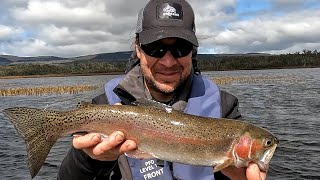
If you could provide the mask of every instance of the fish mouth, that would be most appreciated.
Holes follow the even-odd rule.
[[[267,171],[269,166],[269,163],[271,159],[272,158],[274,153],[277,146],[277,144],[274,144],[272,147],[267,150],[266,150],[257,163],[260,169],[264,171]]]

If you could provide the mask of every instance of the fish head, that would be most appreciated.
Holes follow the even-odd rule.
[[[244,167],[248,166],[251,161],[257,164],[262,171],[267,171],[270,161],[274,153],[279,141],[273,134],[259,127],[251,126],[246,132],[241,135],[234,146],[232,153],[234,159],[234,163],[236,167]]]

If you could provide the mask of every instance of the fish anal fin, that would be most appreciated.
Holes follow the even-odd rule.
[[[233,164],[233,160],[231,159],[226,159],[226,160],[219,164],[214,167],[213,172],[221,171],[223,169]]]
[[[156,157],[151,154],[145,152],[138,149],[128,152],[126,152],[125,155],[132,158],[141,159],[149,159],[154,158]]]
[[[45,136],[39,135],[32,140],[34,141],[27,142],[27,162],[28,166],[32,179],[33,179],[40,170],[46,159],[52,147],[58,138],[58,136],[47,137]]]

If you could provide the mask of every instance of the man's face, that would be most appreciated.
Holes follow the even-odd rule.
[[[147,83],[148,87],[156,91],[158,91],[169,94],[175,91],[180,84],[184,82],[184,80],[188,77],[191,72],[192,66],[192,51],[188,52],[186,56],[182,57],[174,57],[171,51],[169,50],[165,53],[163,57],[155,57],[148,55],[138,46],[136,46],[137,55],[140,60],[141,69]],[[177,38],[166,38],[158,41],[158,45],[166,47],[166,46],[171,47],[175,47],[175,45],[179,45]]]

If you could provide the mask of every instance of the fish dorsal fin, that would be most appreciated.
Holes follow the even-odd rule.
[[[78,102],[77,107],[78,108],[82,108],[91,107],[95,105],[89,102],[82,101]]]
[[[171,113],[173,110],[172,106],[167,105],[157,101],[144,98],[136,98],[136,101],[135,101],[130,104],[137,106],[149,106],[154,107],[159,109],[164,110],[169,113]]]

